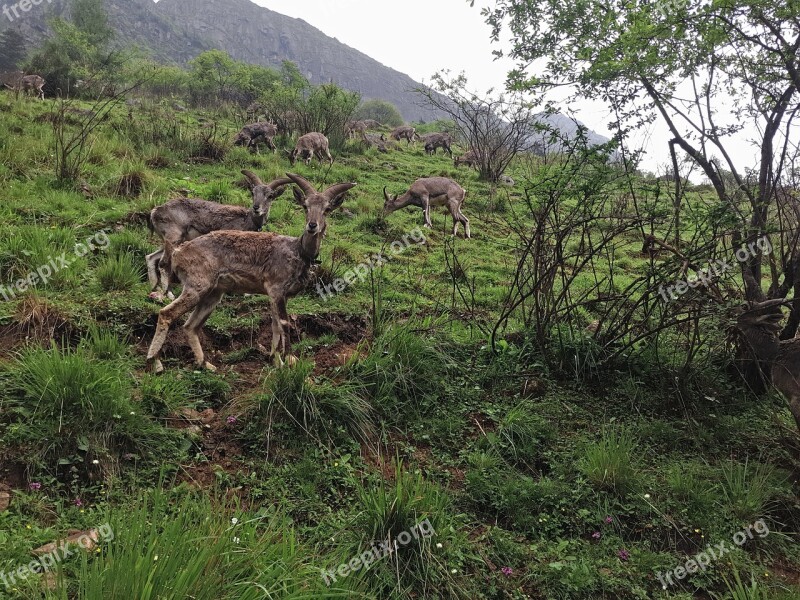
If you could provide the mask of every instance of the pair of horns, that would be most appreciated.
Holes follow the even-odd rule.
[[[265,186],[273,190],[279,187],[294,183],[290,178],[279,178],[274,180],[267,184],[254,172],[245,169],[240,172],[247,178],[251,185],[251,187],[261,186]]]
[[[384,187],[383,190],[384,197],[386,201],[392,201],[395,197],[396,199],[396,195],[390,198],[390,196],[388,195],[386,187]]]
[[[319,193],[309,181],[299,175],[291,173],[286,173],[287,177],[299,187],[303,192],[307,196],[313,195]],[[322,194],[329,200],[331,200],[342,194],[356,185],[356,183],[341,183],[339,184],[335,184],[327,188]]]

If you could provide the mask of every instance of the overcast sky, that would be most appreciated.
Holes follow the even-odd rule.
[[[252,0],[257,4],[289,16],[301,18],[330,36],[364,53],[385,65],[407,74],[417,81],[430,82],[431,76],[440,69],[449,69],[455,74],[464,71],[473,90],[503,89],[506,75],[514,63],[507,59],[495,60],[491,51],[509,44],[494,45],[490,40],[490,30],[480,13],[480,7],[494,4],[491,0],[475,0],[475,8],[465,0]],[[635,145],[645,147],[648,152],[644,167],[656,171],[669,162],[667,129],[659,123],[651,130],[644,132],[631,142]],[[591,129],[603,135],[610,136],[606,123],[612,119],[603,103],[582,102],[562,107],[562,112],[571,112]],[[753,164],[752,149],[743,141],[734,151],[736,163]],[[439,27],[444,33],[434,34]]]

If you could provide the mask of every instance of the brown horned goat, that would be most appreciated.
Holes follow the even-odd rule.
[[[220,230],[260,231],[268,217],[272,202],[284,193],[286,185],[291,184],[293,180],[286,178],[280,178],[266,184],[254,173],[247,170],[242,171],[250,184],[253,200],[251,207],[232,205],[225,205],[200,199],[186,198],[177,198],[153,209],[150,214],[150,227],[163,241],[163,247],[146,257],[148,276],[154,298],[160,300],[168,293],[172,278],[172,256],[175,248],[187,241],[210,232]]]
[[[6,87],[14,91],[23,91],[27,96],[29,91],[32,91],[42,100],[44,100],[44,93],[43,89],[46,84],[46,80],[38,75],[20,75],[12,78],[10,82],[2,82]]]
[[[419,207],[423,209],[425,227],[432,227],[430,216],[430,206],[446,206],[453,219],[453,235],[456,236],[459,223],[463,224],[466,238],[471,238],[469,220],[461,211],[466,192],[459,184],[451,179],[443,177],[418,178],[402,196],[389,196],[384,186],[384,216],[408,205]]]
[[[328,159],[330,164],[333,164],[333,159],[329,151],[329,143],[327,137],[318,132],[310,132],[300,137],[297,142],[295,147],[289,155],[290,165],[294,165],[298,157],[308,165],[313,157],[316,156],[321,164],[324,155]]]
[[[740,309],[737,321],[737,326],[743,337],[746,345],[758,361],[763,371],[769,374],[773,385],[788,401],[790,410],[800,431],[800,338],[781,341],[778,336],[782,328],[781,323],[783,316],[779,306],[786,303],[781,299],[762,302],[750,302]]]
[[[234,146],[245,146],[252,151],[258,152],[258,147],[259,143],[264,142],[275,154],[276,148],[273,139],[278,133],[276,125],[266,122],[256,122],[244,126],[237,135],[234,141]]]
[[[429,155],[435,154],[437,148],[441,148],[445,151],[452,157],[451,144],[453,143],[452,136],[448,133],[430,133],[419,137],[424,144],[425,153]]]
[[[305,288],[311,266],[318,256],[327,225],[326,216],[341,206],[345,194],[356,183],[338,183],[319,193],[305,178],[287,172],[288,177],[301,189],[293,189],[295,201],[304,208],[306,223],[301,237],[293,237],[264,232],[216,231],[187,242],[175,250],[173,257],[173,269],[183,286],[181,294],[175,301],[160,310],[155,334],[147,354],[148,364],[157,372],[164,371],[159,356],[172,323],[188,311],[192,312],[183,326],[197,366],[215,370],[214,366],[206,360],[199,338],[200,330],[225,293],[267,294],[270,299],[272,322],[271,354],[279,361],[286,350],[286,327],[290,326],[285,302]]]
[[[390,137],[396,141],[400,141],[402,139],[406,139],[408,146],[416,137],[416,131],[414,127],[408,126],[401,126],[396,128],[390,133]]]
[[[349,121],[345,126],[345,132],[348,138],[355,138],[359,135],[363,135],[367,129],[365,122],[361,121]]]
[[[478,166],[479,162],[479,158],[477,153],[473,149],[469,149],[466,153],[460,156],[454,158],[454,166],[458,167],[463,164],[470,167],[474,167]]]

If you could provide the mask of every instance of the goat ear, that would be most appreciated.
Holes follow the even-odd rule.
[[[295,202],[301,206],[305,206],[305,196],[301,190],[296,187],[292,187]]]

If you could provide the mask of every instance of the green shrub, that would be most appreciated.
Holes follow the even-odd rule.
[[[131,289],[142,281],[144,274],[144,265],[131,254],[125,252],[107,256],[96,269],[96,275],[101,288],[105,291],[127,291]]]

